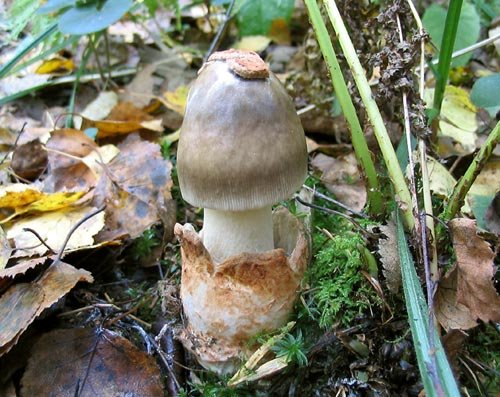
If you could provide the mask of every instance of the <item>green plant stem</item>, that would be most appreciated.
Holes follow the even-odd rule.
[[[445,22],[442,40],[440,47],[439,60],[436,75],[436,82],[434,96],[433,107],[429,116],[429,123],[431,123],[433,119],[439,115],[449,74],[452,57],[453,49],[455,42],[461,11],[463,0],[450,0]]]
[[[405,222],[408,228],[413,229],[415,223],[412,212],[412,202],[409,190],[385,126],[381,115],[373,96],[365,74],[337,7],[335,1],[331,0],[324,0],[326,9],[334,29],[338,36],[341,47],[352,72],[354,78],[359,92],[367,112],[384,159],[395,191],[404,216]]]
[[[92,52],[92,47],[89,45],[87,45],[79,67],[76,73],[72,91],[68,108],[68,115],[66,119],[66,123],[65,124],[66,128],[71,128],[73,125],[73,116],[77,91],[79,84],[81,78],[86,66]]]
[[[488,160],[495,147],[500,141],[500,122],[497,122],[496,126],[491,132],[483,145],[464,174],[457,183],[454,188],[450,198],[441,216],[441,217],[445,222],[452,219],[464,204],[464,200],[466,195],[470,189],[476,178]]]
[[[334,89],[338,100],[350,129],[352,142],[356,156],[366,175],[368,186],[368,192],[369,208],[372,214],[380,214],[382,210],[382,196],[380,190],[378,179],[374,164],[363,134],[362,128],[358,119],[354,105],[352,101],[333,47],[326,27],[323,21],[320,10],[315,0],[305,0],[309,14],[321,51],[329,69]]]
[[[50,25],[47,29],[29,43],[22,48],[14,57],[0,68],[0,78],[2,78],[9,73],[12,68],[30,51],[43,41],[49,37],[57,31],[57,23],[53,23],[55,24]]]

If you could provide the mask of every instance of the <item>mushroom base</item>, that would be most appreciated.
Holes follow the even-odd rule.
[[[194,354],[202,366],[220,374],[228,374],[236,371],[242,359],[251,352],[247,342],[258,333],[275,330],[286,323],[291,312],[300,287],[300,283],[309,258],[309,249],[305,233],[299,221],[283,208],[273,213],[273,218],[275,249],[260,253],[244,253],[232,256],[219,264],[213,262],[200,237],[189,224],[185,225],[176,224],[175,232],[181,243],[182,265],[181,296],[183,307],[187,320],[187,328],[179,335],[184,346]]]

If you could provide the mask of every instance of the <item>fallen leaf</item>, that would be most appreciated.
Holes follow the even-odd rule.
[[[452,193],[453,189],[457,182],[455,178],[451,174],[444,166],[432,157],[428,156],[427,159],[427,164],[429,176],[429,180],[430,190],[438,197],[442,199],[448,199]],[[467,198],[461,210],[463,212],[469,214],[471,213],[471,209]]]
[[[97,128],[98,132],[96,136],[97,139],[102,139],[120,135],[128,134],[144,129],[157,132],[163,132],[162,119],[139,121],[132,120],[128,121],[93,120],[83,118],[82,129],[93,128]]]
[[[485,322],[491,321],[496,322],[500,321],[500,297],[497,292],[493,283],[495,273],[494,260],[495,254],[492,250],[487,242],[477,235],[476,224],[474,220],[463,218],[458,218],[450,221],[449,225],[451,232],[453,245],[456,254],[457,270],[457,302],[467,307],[470,311],[472,317],[480,319]]]
[[[89,103],[81,113],[82,116],[88,119],[97,120],[101,120],[107,117],[118,102],[118,96],[115,92],[111,91],[103,91],[90,103]]]
[[[161,219],[168,219],[170,197],[171,180],[170,173],[171,165],[162,158],[159,145],[141,139],[135,134],[130,136],[118,146],[121,152],[107,165],[108,171],[102,175],[95,189],[94,205],[99,206],[106,204],[106,225],[103,231],[98,235],[98,241],[110,241],[123,236],[138,237],[142,232]]]
[[[48,175],[43,186],[45,191],[78,190],[86,190],[95,185],[97,178],[82,161],[83,158],[98,148],[95,142],[86,135],[83,131],[72,129],[61,129],[52,132],[51,137],[46,145],[48,152],[48,160],[49,164]]]
[[[54,330],[42,336],[35,344],[25,372],[21,381],[22,387],[21,392],[22,396],[31,396],[42,395],[46,396],[55,395],[59,397],[74,397],[77,390],[79,396],[93,396],[106,397],[127,396],[156,397],[164,394],[159,367],[153,357],[138,349],[128,340],[109,330],[103,329],[80,328]]]
[[[166,107],[176,112],[181,115],[184,115],[189,89],[189,87],[185,86],[179,86],[173,91],[168,91],[163,94],[164,98],[164,103]]]
[[[153,95],[154,87],[154,81],[153,74],[156,70],[158,64],[149,64],[143,66],[137,73],[133,79],[125,88],[124,92],[120,94],[120,98],[121,102],[130,102],[139,107],[143,107],[149,104]]]
[[[6,268],[0,270],[0,279],[10,278],[14,278],[18,275],[21,275],[27,272],[27,271],[45,263],[49,256],[44,256],[23,260],[19,263],[18,263],[13,266]],[[51,259],[54,259],[55,256],[52,256]]]
[[[97,209],[93,207],[82,207],[73,209],[66,209],[55,212],[50,212],[35,216],[28,217],[20,220],[6,228],[6,234],[9,239],[13,239],[16,249],[12,257],[19,257],[39,255],[45,254],[48,250],[33,234],[22,229],[29,228],[35,230],[42,237],[46,244],[52,248],[55,252],[59,252],[66,237],[75,224]],[[94,242],[93,236],[97,234],[104,226],[104,213],[101,212],[89,219],[76,229],[67,244],[65,251],[72,251],[86,248],[91,246]]]
[[[1,226],[0,229],[0,278],[1,276],[1,271],[5,268],[10,257],[12,253],[12,249],[10,245],[5,232]]]
[[[114,145],[106,145],[99,147],[82,131],[69,129],[55,131],[47,144],[49,156],[49,172],[44,184],[44,191],[77,190],[87,190],[95,186],[100,176],[104,171],[103,166],[116,156],[119,150]]]
[[[363,209],[366,203],[367,195],[364,180],[359,171],[357,161],[355,155],[351,153],[341,156],[335,158],[327,156],[321,153],[315,156],[311,162],[312,166],[322,171],[322,175],[321,179],[329,191],[333,193],[339,201],[353,209],[359,211]]]
[[[272,39],[276,43],[280,45],[290,45],[291,41],[291,35],[288,23],[285,19],[279,18],[272,21],[269,32],[267,33],[268,37]]]
[[[0,223],[4,223],[19,215],[23,214],[41,212],[48,212],[57,210],[68,207],[80,199],[86,192],[67,192],[45,193],[40,191],[32,186],[24,184],[12,184],[4,187],[0,187],[0,209],[10,209],[14,213],[3,219]]]
[[[62,57],[56,57],[51,59],[45,60],[35,71],[36,74],[47,74],[58,75],[67,74],[74,70],[75,68],[74,62],[70,59]]]
[[[380,260],[383,266],[383,273],[386,280],[386,284],[389,291],[395,294],[398,292],[401,286],[401,270],[399,256],[397,247],[396,226],[393,221],[390,221],[385,225],[380,226],[381,233],[387,237],[384,239],[379,239],[378,246],[378,252],[380,256]]]
[[[251,51],[260,52],[264,50],[268,47],[271,42],[271,39],[265,36],[259,35],[255,35],[253,36],[245,36],[243,37],[233,45],[233,48],[242,50],[246,50]]]
[[[457,301],[457,271],[456,266],[446,274],[440,282],[436,293],[435,308],[436,317],[441,325],[447,332],[451,330],[467,330],[476,327],[478,324],[475,318],[471,314],[470,310],[464,305],[458,302]]]
[[[47,167],[48,159],[47,153],[44,149],[42,143],[37,139],[24,144],[17,146],[13,153],[11,163],[11,167],[15,174],[20,177],[27,180],[32,181],[38,178]]]
[[[477,135],[478,123],[476,119],[477,109],[471,101],[468,92],[462,88],[449,85],[445,90],[440,116],[438,139],[438,144],[439,154],[445,157],[456,155],[464,155],[472,153],[477,147]],[[430,89],[425,92],[425,99],[428,104],[432,104],[434,93],[434,89]]]
[[[51,76],[48,75],[30,74],[22,77],[19,77],[12,75],[4,77],[0,80],[0,97],[4,97],[22,92],[28,90],[33,89],[37,87],[46,85],[48,81]]]
[[[70,265],[60,261],[51,265],[37,282],[16,284],[9,289],[5,294],[0,297],[0,329],[2,329],[2,333],[0,333],[0,355],[4,354],[13,346],[12,342],[15,342],[31,323],[47,308],[56,302],[65,295],[80,281],[92,282],[93,278],[88,271],[81,269],[77,269]]]

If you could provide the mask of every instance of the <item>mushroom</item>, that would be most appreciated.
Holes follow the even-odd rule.
[[[244,252],[253,253],[263,252],[274,249],[272,214],[272,205],[291,196],[304,182],[307,171],[307,151],[304,133],[293,104],[285,89],[260,57],[254,52],[230,50],[214,53],[202,67],[194,84],[190,89],[179,141],[177,160],[180,188],[184,200],[195,206],[204,208],[204,225],[200,236],[213,261],[219,263],[230,257]]]

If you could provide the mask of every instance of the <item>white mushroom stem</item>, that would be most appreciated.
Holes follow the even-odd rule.
[[[232,212],[234,211],[222,211],[210,209],[204,209],[204,224],[202,232],[200,233],[204,244],[211,256],[214,262],[220,263],[231,256],[246,252],[253,253],[263,252],[274,249],[273,227],[272,216],[272,206],[266,206],[266,207],[244,211]]]

